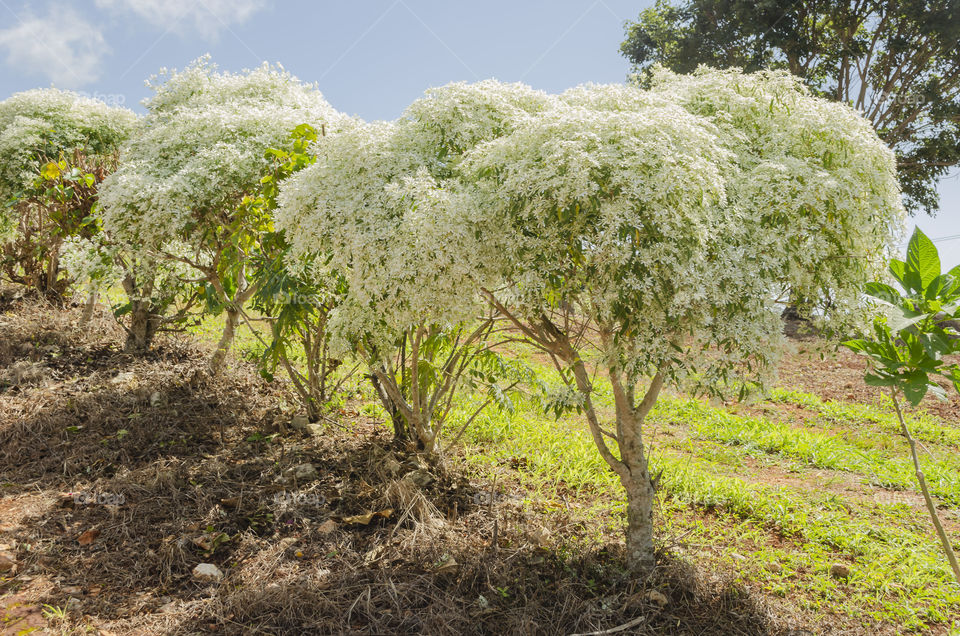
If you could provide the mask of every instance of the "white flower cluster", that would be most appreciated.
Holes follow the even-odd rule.
[[[326,276],[331,269],[340,273],[348,282],[349,292],[329,318],[334,349],[341,352],[355,347],[360,337],[366,338],[366,346],[386,353],[399,333],[421,324],[453,325],[474,316],[479,302],[474,287],[462,283],[476,274],[474,258],[463,258],[467,254],[481,256],[487,249],[454,216],[461,207],[452,200],[460,194],[446,190],[422,165],[423,159],[405,144],[413,138],[406,129],[410,122],[386,123],[359,124],[321,143],[317,162],[288,179],[283,186],[275,222],[279,229],[284,229],[292,248],[291,268],[305,257],[319,251],[330,258],[323,260],[323,269],[312,272],[316,277]]]
[[[41,156],[47,160],[57,160],[60,153],[69,154],[76,150],[97,155],[109,155],[117,151],[134,126],[136,118],[131,110],[109,106],[101,101],[84,97],[72,92],[53,89],[36,89],[15,94],[9,98],[0,102],[0,158],[0,200],[6,201],[33,182],[39,173]]]
[[[106,228],[117,235],[158,246],[176,236],[194,244],[208,230],[229,223],[230,216],[244,196],[253,192],[271,161],[264,155],[268,149],[288,147],[292,129],[305,123],[330,132],[346,120],[329,105],[315,86],[304,84],[282,69],[264,66],[237,74],[219,71],[204,57],[179,72],[163,73],[162,81],[154,84],[155,95],[144,102],[149,111],[124,149],[118,170],[105,181],[101,193]]]
[[[0,222],[0,244],[14,239],[19,223],[6,204],[20,197],[36,180],[43,162],[60,160],[61,154],[71,159],[74,152],[82,152],[88,155],[109,157],[115,154],[134,126],[137,117],[129,110],[109,106],[102,101],[86,98],[72,92],[53,89],[36,89],[15,94],[9,98],[0,102]]]
[[[116,263],[114,251],[102,244],[100,240],[75,236],[64,239],[60,260],[60,267],[65,270],[72,281],[78,296],[84,297],[92,293],[105,292],[120,281],[123,275],[122,269]]]
[[[670,366],[681,375],[699,374],[709,382],[729,371],[762,368],[776,356],[782,329],[772,303],[786,289],[813,299],[827,294],[836,315],[858,308],[857,289],[880,272],[901,229],[903,216],[893,156],[865,120],[847,107],[813,97],[788,73],[751,74],[703,69],[688,77],[660,71],[650,92],[626,86],[586,86],[560,95],[554,109],[527,120],[513,133],[479,146],[464,159],[465,182],[478,181],[486,191],[473,208],[499,220],[485,226],[507,228],[504,269],[517,286],[520,303],[533,312],[549,309],[560,298],[575,305],[613,335],[610,352],[624,366],[646,370]]]
[[[140,246],[106,243],[106,235],[98,234],[92,238],[70,237],[64,240],[59,265],[67,272],[78,296],[82,298],[91,293],[105,293],[117,287],[128,276],[137,281],[150,281],[148,294],[142,285],[134,287],[134,294],[126,298],[131,301],[160,299],[170,297],[174,291],[189,286],[192,282],[201,278],[203,274],[186,263],[194,256],[195,250],[186,244],[178,241],[168,242],[162,245],[159,252]]]

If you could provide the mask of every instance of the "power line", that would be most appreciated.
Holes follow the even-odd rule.
[[[956,235],[951,235],[934,238],[930,239],[932,242],[937,243],[943,242],[960,239],[960,234],[954,234]],[[906,242],[902,242],[898,247],[905,247],[910,243]]]

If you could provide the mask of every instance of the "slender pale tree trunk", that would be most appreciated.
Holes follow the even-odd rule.
[[[624,384],[622,371],[614,365],[608,369],[615,399],[616,431],[610,432],[603,429],[596,414],[590,395],[592,388],[586,368],[581,358],[567,344],[561,350],[561,356],[570,362],[578,389],[584,397],[584,409],[595,442],[603,458],[619,477],[627,495],[627,524],[625,533],[626,561],[629,569],[637,574],[649,572],[655,565],[653,512],[655,499],[655,489],[649,473],[649,465],[642,438],[644,419],[654,405],[663,386],[664,376],[657,372],[640,404],[635,406],[631,380]],[[605,438],[614,438],[620,451],[620,460],[611,453]]]
[[[218,374],[222,369],[226,359],[227,354],[230,348],[235,335],[236,327],[239,321],[239,310],[229,307],[226,311],[226,319],[224,328],[216,349],[209,363],[209,368],[212,374]]]
[[[625,533],[626,557],[628,567],[634,572],[648,572],[655,566],[655,556],[653,536],[653,511],[655,494],[648,473],[644,470],[638,477],[627,480],[620,479],[627,494],[627,525]]]
[[[892,389],[891,395],[902,430],[909,444],[917,478],[929,513],[937,534],[941,542],[956,579],[960,584],[960,566],[949,538],[937,513],[935,504],[929,492],[924,473],[921,468],[915,442],[905,421],[897,399],[896,389]]]
[[[91,291],[84,305],[84,310],[80,322],[81,327],[86,328],[92,320],[98,297],[97,293]]]
[[[258,287],[254,285],[247,286],[245,279],[241,278],[241,290],[236,293],[231,300],[224,291],[218,278],[211,281],[223,299],[227,301],[225,325],[218,345],[208,364],[208,369],[211,375],[217,375],[221,372],[235,336],[236,329],[239,323],[240,313],[244,305],[257,291]]]
[[[635,404],[633,378],[624,380],[622,371],[615,366],[608,369],[614,396],[617,422],[617,436],[622,462],[626,467],[626,474],[620,477],[626,492],[628,505],[626,538],[627,564],[634,571],[644,572],[654,568],[655,562],[653,535],[653,511],[655,499],[655,490],[649,469],[649,459],[643,440],[643,425],[647,415],[655,403],[662,388],[664,379],[661,373],[656,374],[640,404]]]

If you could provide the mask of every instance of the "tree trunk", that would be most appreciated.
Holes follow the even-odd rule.
[[[152,304],[146,300],[136,300],[131,302],[131,317],[124,348],[125,353],[138,354],[143,354],[149,351],[154,337],[159,326],[159,317],[154,313]]]
[[[237,324],[239,320],[239,310],[229,307],[226,311],[226,323],[221,338],[209,364],[210,372],[215,375],[221,371],[234,337]]]
[[[91,291],[85,303],[83,313],[80,322],[80,327],[87,327],[92,320],[97,300],[97,293]]]
[[[394,431],[394,435],[396,439],[405,441],[409,440],[409,436],[404,418],[391,398],[383,384],[379,378],[376,371],[371,368],[371,373],[367,376],[370,380],[382,405],[390,416]],[[386,369],[381,369],[380,372],[386,376]]]
[[[653,538],[653,509],[655,498],[655,489],[649,473],[649,457],[643,441],[643,425],[646,417],[655,403],[664,383],[664,377],[660,372],[655,375],[648,390],[638,405],[635,401],[634,390],[635,379],[624,377],[622,370],[615,366],[608,369],[615,405],[618,443],[622,462],[627,470],[619,475],[627,495],[626,559],[628,568],[635,573],[648,573],[655,565],[655,558]]]
[[[626,479],[621,478],[621,482],[626,491],[627,499],[626,560],[628,568],[634,572],[642,573],[649,572],[655,565],[655,559],[653,537],[653,508],[655,492],[645,466],[636,476]]]

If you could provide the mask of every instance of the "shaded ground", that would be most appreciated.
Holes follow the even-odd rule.
[[[239,363],[222,378],[210,379],[202,371],[208,351],[168,338],[150,356],[138,360],[118,352],[119,334],[106,318],[86,331],[75,324],[80,312],[0,296],[0,628],[4,634],[31,629],[109,634],[190,633],[327,633],[534,634],[581,633],[630,624],[621,634],[799,634],[797,611],[734,584],[728,574],[664,552],[660,570],[648,580],[635,580],[622,571],[622,549],[615,535],[588,545],[572,541],[576,527],[554,514],[532,512],[504,487],[482,480],[454,458],[443,468],[431,465],[391,441],[387,430],[359,414],[360,405],[350,402],[326,426],[290,431],[284,392]],[[200,562],[216,565],[225,575],[219,582],[198,582],[191,573]]]

